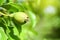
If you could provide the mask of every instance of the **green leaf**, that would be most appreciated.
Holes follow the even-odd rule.
[[[23,11],[24,10],[22,5],[20,5],[16,3],[8,3],[8,5],[10,5],[15,8],[19,10],[17,11]]]
[[[7,9],[7,12],[11,13],[16,12],[19,10],[13,6],[12,5],[6,4],[7,5],[3,5],[1,6]]]
[[[37,20],[36,19],[36,15],[31,11],[27,11],[27,13],[30,19],[32,26],[33,27],[37,26],[36,25]]]
[[[22,24],[18,22],[13,18],[12,20],[15,26],[15,29],[18,29],[16,31],[20,32],[18,33],[20,34],[22,30],[21,25]]]
[[[17,34],[16,36],[14,33],[14,31],[12,27],[9,27],[10,31],[9,35],[15,40],[20,40],[20,39]]]
[[[17,1],[15,0],[9,0],[9,3],[15,3]]]
[[[0,40],[7,40],[8,37],[7,36],[4,31],[2,27],[0,27]]]
[[[3,5],[6,0],[0,0],[0,6]]]

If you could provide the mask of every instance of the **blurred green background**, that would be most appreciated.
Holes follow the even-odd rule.
[[[1,27],[0,31],[1,35],[0,36],[0,40],[60,40],[60,0],[0,0],[0,12],[1,12],[5,14],[12,14],[16,12],[24,12],[28,15],[29,19],[30,20],[26,23],[22,25],[21,25],[18,23],[14,24],[16,23],[12,23],[14,22],[10,19],[12,18],[7,17],[5,18],[6,17],[1,17],[2,20],[0,20],[0,29]]]

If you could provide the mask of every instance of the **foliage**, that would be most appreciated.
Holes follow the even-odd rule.
[[[60,37],[59,33],[60,34],[59,30],[60,32],[60,1],[58,0],[0,0],[0,40],[50,40],[51,39],[52,40],[56,38],[57,39],[59,39]],[[27,14],[28,17],[26,17]],[[38,39],[37,37],[38,35]],[[24,13],[26,14],[23,14]],[[26,18],[28,19],[25,19]]]
[[[22,2],[20,3],[18,2],[18,0],[15,1],[15,0],[4,0],[4,1],[2,0],[0,1],[0,27],[2,28],[0,29],[1,30],[0,33],[1,33],[0,40],[25,40],[25,36],[27,36],[27,34],[25,35],[25,29],[27,31],[26,33],[28,32],[28,35],[30,35],[31,36],[31,34],[34,36],[34,34],[37,34],[36,31],[32,28],[35,27],[36,24],[36,16],[33,11],[32,11],[29,9],[30,7],[25,2]],[[25,14],[24,15],[21,13],[22,12],[26,13],[26,15],[28,15],[29,19],[28,22],[23,24],[22,23],[19,23],[22,22],[22,20],[25,20],[24,18],[22,19],[22,18]],[[18,11],[20,16],[18,17],[18,20],[20,20],[20,22],[19,21],[18,22],[16,18],[17,18],[18,15]],[[24,35],[24,36],[21,36],[21,35]],[[15,15],[17,15],[16,17]],[[27,38],[26,40],[28,40]],[[14,15],[14,18],[13,15]],[[28,7],[29,7],[29,8]],[[22,16],[21,15],[22,15]],[[26,16],[25,16],[26,17]],[[28,30],[28,31],[27,30]],[[24,32],[23,32],[24,31]],[[30,33],[31,32],[31,33]]]

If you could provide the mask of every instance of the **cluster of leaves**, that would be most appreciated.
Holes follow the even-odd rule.
[[[19,0],[0,0],[0,11],[1,13],[0,13],[0,40],[28,40],[27,38],[28,38],[28,36],[30,37],[30,36],[33,36],[34,34],[36,34],[35,30],[33,29],[35,26],[36,25],[36,16],[33,11],[35,10],[31,8],[35,8],[30,5],[29,5],[29,2],[31,4],[31,2],[29,1],[28,2],[25,2],[25,1],[22,2],[22,1]],[[14,21],[12,17],[9,16],[6,16],[4,14],[9,15],[9,14],[12,14],[16,12],[25,12],[26,14],[28,14],[29,17],[29,21],[25,25],[21,25],[21,24],[16,22],[16,23],[14,22],[15,20]],[[29,35],[27,36],[27,35]],[[26,37],[27,36],[27,38]],[[3,14],[3,15],[2,14]],[[28,33],[28,34],[27,34]],[[26,34],[26,35],[25,35]]]
[[[24,12],[29,16],[29,20],[26,24],[22,25],[18,23],[15,23],[13,19],[14,18],[12,18],[8,16],[0,16],[0,20],[1,18],[0,22],[0,26],[1,32],[0,30],[1,35],[0,36],[0,40],[37,40],[32,38],[35,38],[35,34],[37,34],[33,28],[34,28],[37,22],[40,22],[39,26],[40,30],[39,28],[38,32],[40,36],[40,39],[38,40],[42,39],[41,40],[44,38],[49,38],[50,39],[51,37],[51,40],[55,38],[60,38],[60,34],[59,36],[60,32],[57,30],[60,30],[60,2],[59,4],[60,1],[58,0],[0,0],[0,12],[2,12],[4,14],[12,14],[16,12]],[[37,28],[38,30],[38,25]],[[3,37],[5,38],[2,38]]]

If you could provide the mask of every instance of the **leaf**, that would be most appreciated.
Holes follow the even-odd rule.
[[[19,10],[13,6],[12,6],[8,4],[4,5],[1,6],[3,7],[8,10],[6,11],[10,13],[16,12]]]
[[[8,5],[10,5],[15,8],[19,10],[17,11],[23,11],[24,10],[22,5],[20,5],[16,3],[8,3]]]
[[[14,31],[12,27],[9,27],[10,31],[9,35],[15,40],[20,40],[20,39],[17,34],[16,36],[14,33]]]
[[[30,19],[32,26],[33,27],[35,27],[37,20],[36,19],[36,15],[31,11],[27,11],[27,13]]]
[[[20,23],[13,18],[12,20],[15,26],[15,29],[17,29],[19,33],[20,34],[22,30],[21,25],[21,23]]]
[[[6,0],[0,0],[0,6],[4,4]]]
[[[21,34],[20,35],[21,40],[33,40],[36,36],[36,35],[33,31],[25,29],[23,29]]]
[[[7,36],[4,31],[2,27],[0,27],[0,40],[7,40],[8,37]]]
[[[14,3],[18,0],[9,0],[9,3]]]

